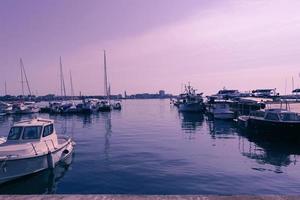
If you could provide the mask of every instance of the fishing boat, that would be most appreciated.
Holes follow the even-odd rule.
[[[0,183],[4,183],[8,181],[16,179],[20,177],[38,172],[50,168],[54,168],[59,162],[63,161],[69,157],[73,150],[74,143],[71,138],[57,135],[54,126],[54,120],[37,118],[36,119],[21,121],[14,124],[11,128],[7,138],[2,138],[0,146]]]
[[[202,93],[197,94],[195,89],[192,86],[188,85],[189,86],[185,86],[185,93],[180,95],[180,99],[178,105],[178,107],[179,111],[184,112],[202,112],[205,110],[205,106],[203,100]]]
[[[225,100],[214,100],[213,103],[209,104],[207,107],[207,114],[213,118],[213,119],[217,119],[230,120],[234,119],[235,115],[235,113],[231,110],[230,105],[232,102],[233,101]]]
[[[300,139],[300,117],[298,113],[290,111],[286,109],[280,109],[270,109],[262,110],[251,112],[249,116],[242,115],[238,117],[238,123],[240,127],[245,128],[251,130],[255,130],[259,131],[264,134],[271,136],[275,136],[276,135],[280,137],[289,138],[295,138]]]

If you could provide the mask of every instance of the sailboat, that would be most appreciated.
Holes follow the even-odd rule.
[[[70,76],[71,92],[71,98],[72,98],[70,103],[67,103],[67,105],[63,111],[65,113],[69,113],[69,114],[73,113],[77,113],[79,112],[79,108],[78,110],[74,101],[74,90],[73,85],[72,74],[70,70]]]
[[[18,102],[14,104],[13,104],[11,113],[16,114],[28,114],[35,113],[39,112],[39,108],[36,106],[35,102]],[[25,82],[28,90],[29,96],[30,97],[32,96],[31,87],[30,89],[29,83],[25,69],[22,58],[20,58],[21,79],[22,92],[22,96],[24,97],[25,95],[24,82]],[[24,80],[25,77],[25,81]]]
[[[104,49],[104,90],[106,98],[106,99],[100,102],[99,106],[98,111],[103,112],[110,112],[112,108],[110,101],[110,97],[108,85],[107,71],[106,64],[106,53]]]
[[[67,109],[72,105],[68,102],[63,101],[66,99],[66,90],[64,78],[62,63],[62,59],[61,56],[59,60],[60,74],[60,83],[61,97],[61,101],[49,102],[49,112],[52,113],[58,114],[61,113],[65,113],[66,108]]]

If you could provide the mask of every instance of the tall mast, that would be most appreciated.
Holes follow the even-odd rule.
[[[74,98],[74,92],[73,83],[71,70],[69,71],[70,75],[70,79],[71,89],[71,94],[73,100]]]
[[[20,59],[20,63],[21,77],[21,82],[22,94],[24,97],[24,81],[23,72],[22,63],[22,59]]]
[[[60,72],[61,86],[61,96],[67,97],[66,96],[66,92],[64,78],[62,66],[62,60],[60,56]]]
[[[108,84],[107,76],[106,61],[106,53],[104,49],[104,89],[107,100],[109,101],[109,97]]]
[[[30,96],[32,95],[31,90],[29,84],[29,83],[25,69],[22,59],[23,58],[20,58],[21,74],[22,88],[23,96],[24,94],[24,89],[23,82],[24,84],[23,75],[24,75],[28,91]]]

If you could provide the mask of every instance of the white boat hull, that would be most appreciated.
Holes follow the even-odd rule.
[[[38,155],[26,158],[11,158],[1,159],[0,164],[0,184],[16,179],[20,177],[35,173],[49,168],[54,168],[57,163],[66,159],[72,154],[73,148],[73,142],[70,140],[66,140],[65,144],[63,144],[60,148],[48,153],[49,154]]]

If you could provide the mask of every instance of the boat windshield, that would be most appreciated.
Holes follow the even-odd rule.
[[[279,121],[279,117],[278,117],[277,113],[267,113],[265,119],[269,120],[278,121]]]
[[[299,118],[299,116],[295,113],[281,113],[280,116],[281,120],[284,121],[300,121]]]
[[[28,127],[24,127],[24,130],[22,139],[39,139],[41,134],[42,126],[30,126]]]
[[[24,127],[12,127],[10,130],[9,134],[7,138],[9,140],[18,140],[20,138],[23,128]]]

